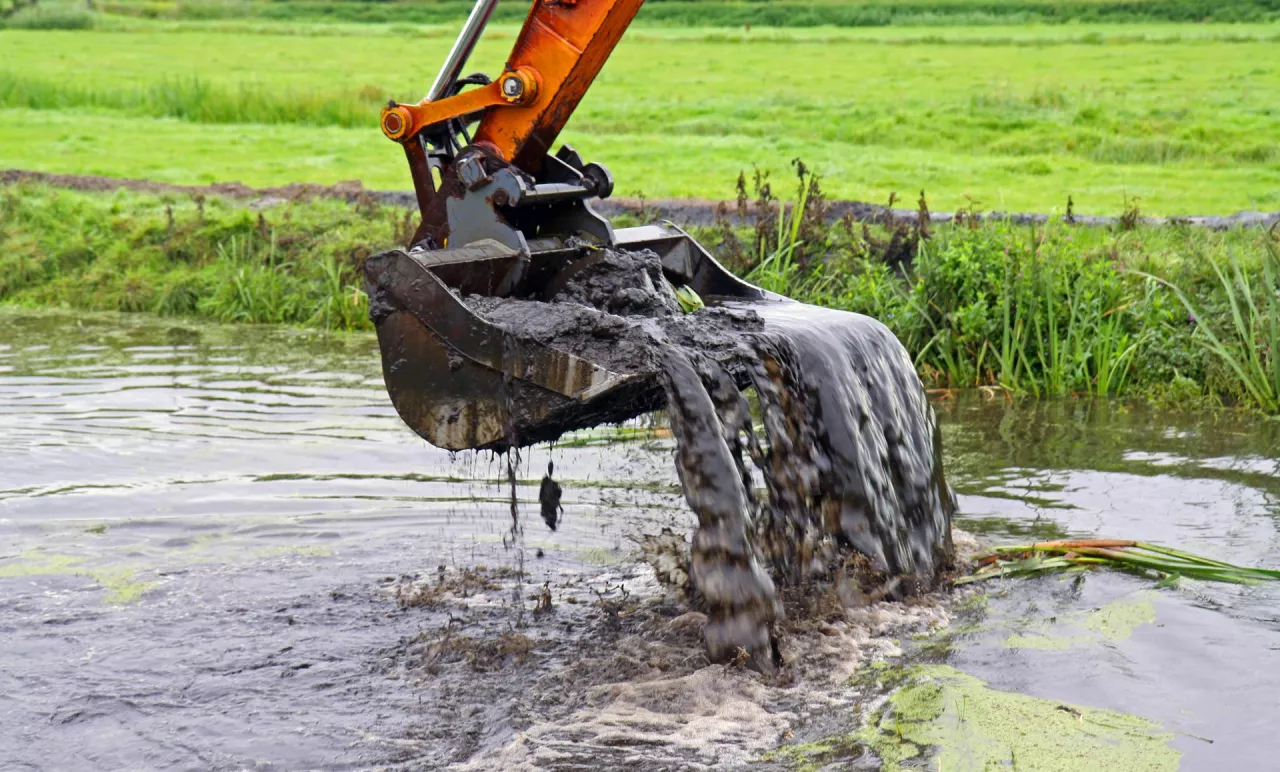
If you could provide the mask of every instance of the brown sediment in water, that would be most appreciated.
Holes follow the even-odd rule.
[[[781,587],[780,595],[787,612],[780,648],[784,664],[771,676],[753,671],[740,659],[711,664],[701,638],[708,617],[663,591],[647,570],[633,566],[597,575],[572,574],[550,582],[551,610],[541,615],[522,614],[526,622],[513,628],[509,589],[517,580],[491,571],[475,571],[487,588],[474,592],[475,579],[456,569],[418,579],[403,578],[386,591],[405,600],[425,590],[434,602],[427,610],[438,623],[383,653],[383,675],[416,683],[423,700],[422,742],[426,753],[416,761],[450,769],[575,770],[591,769],[688,770],[738,768],[787,769],[789,765],[761,760],[782,742],[816,739],[848,728],[860,705],[876,695],[848,679],[869,662],[902,654],[895,640],[948,625],[948,614],[941,604],[882,602],[851,609],[840,602],[832,582],[818,581],[804,590]],[[850,761],[863,754],[860,748],[849,748]],[[809,595],[821,601],[816,608],[808,604]],[[521,605],[535,602],[531,593]]]
[[[793,585],[837,572],[853,551],[865,558],[861,581],[873,576],[883,585],[873,592],[891,599],[931,588],[951,558],[950,521],[955,503],[943,476],[937,425],[918,377],[903,347],[885,326],[867,316],[780,301],[715,304],[685,315],[654,253],[602,250],[561,283],[550,302],[481,296],[465,299],[477,313],[521,338],[564,349],[619,373],[656,373],[664,391],[676,449],[676,463],[686,499],[700,522],[692,543],[689,574],[707,610],[706,643],[713,662],[745,657],[766,672],[779,663],[776,627],[781,615],[775,582]],[[754,392],[763,430],[755,429],[746,390]],[[767,496],[758,497],[752,470],[762,476]]]

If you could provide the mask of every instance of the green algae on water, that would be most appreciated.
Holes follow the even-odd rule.
[[[1156,615],[1152,593],[1145,591],[1121,599],[1092,610],[1072,614],[1050,620],[1037,621],[1028,631],[1011,635],[1003,641],[1006,648],[1056,651],[1108,642],[1117,642],[1127,640],[1139,626],[1156,622]],[[1053,633],[1052,629],[1060,626],[1078,629],[1079,633],[1063,635]]]
[[[143,595],[161,584],[158,580],[140,578],[153,575],[160,566],[149,561],[143,565],[136,561],[108,566],[84,557],[47,551],[41,548],[33,548],[0,560],[0,580],[15,578],[45,576],[82,576],[95,582],[106,592],[102,600],[107,605],[127,605],[139,601]],[[256,559],[278,557],[330,557],[335,553],[331,547],[316,545],[286,545],[261,549],[251,554]],[[215,559],[204,552],[224,535],[207,533],[198,535],[187,548],[168,552],[167,556],[188,564],[208,562]]]
[[[792,772],[815,772],[835,763],[859,759],[865,754],[865,748],[855,733],[834,736],[811,742],[785,745],[764,755],[761,760],[767,762],[778,762],[787,764]]]
[[[110,605],[125,605],[138,601],[143,594],[159,585],[159,581],[151,580],[142,580],[137,578],[139,572],[132,568],[125,568],[108,571],[102,570],[86,572],[89,576],[99,583],[108,592],[103,601]]]
[[[0,565],[0,579],[34,576],[82,576],[90,578],[107,591],[104,602],[110,605],[123,605],[135,602],[146,592],[158,585],[158,581],[147,581],[136,579],[139,570],[134,567],[107,569],[85,566],[82,559],[66,555],[45,554],[38,550],[29,550],[17,556],[16,561]]]
[[[1113,711],[1072,705],[991,689],[982,681],[948,666],[929,665],[913,668],[909,683],[893,694],[856,737],[881,758],[885,772],[919,768],[927,758],[929,769],[948,772],[980,771],[995,768],[1028,769],[1038,772],[1092,772],[1103,768],[1135,772],[1160,772],[1178,769],[1180,753],[1168,745],[1173,735],[1148,719]]]

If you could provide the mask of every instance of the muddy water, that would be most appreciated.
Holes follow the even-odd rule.
[[[0,723],[0,769],[235,769],[266,761],[282,769],[359,766],[418,754],[410,735],[423,718],[421,690],[388,676],[401,641],[422,632],[424,614],[400,612],[384,590],[388,578],[462,566],[514,564],[513,552],[502,545],[511,522],[504,464],[486,457],[448,455],[411,436],[386,402],[373,337],[318,340],[295,332],[199,328],[141,321],[4,316],[0,323]],[[667,481],[659,457],[564,448],[556,453],[558,477],[568,485],[558,533],[531,528],[523,540],[532,585],[560,576],[618,574],[628,523],[683,527],[674,491],[635,489],[616,480]],[[536,486],[519,488],[531,514],[536,511]],[[525,457],[545,469],[546,452]]]
[[[787,644],[795,666],[789,683],[704,662],[697,619],[659,590],[633,539],[644,533],[690,533],[694,521],[679,492],[668,439],[601,443],[591,436],[526,452],[518,478],[523,531],[513,543],[503,461],[434,450],[404,428],[385,399],[372,336],[321,337],[292,331],[216,328],[156,320],[5,313],[0,316],[0,739],[0,769],[367,769],[380,768],[707,769],[786,768],[794,757],[769,751],[850,732],[865,694],[844,677],[872,659],[897,656],[943,662],[1008,692],[1142,716],[1166,729],[1185,769],[1267,768],[1280,706],[1280,594],[1274,589],[1185,585],[1169,591],[1125,576],[1091,575],[1081,583],[1053,578],[989,586],[949,610],[879,605],[829,625],[821,646],[797,634]],[[1070,404],[1020,406],[967,400],[938,405],[950,480],[959,495],[958,524],[993,541],[1091,533],[1161,541],[1240,562],[1280,566],[1280,427],[1275,424]],[[553,458],[564,509],[554,533],[537,516],[540,479]],[[855,742],[822,753],[837,768],[878,766]],[[528,575],[511,576],[521,554]],[[972,755],[991,752],[975,739]]]

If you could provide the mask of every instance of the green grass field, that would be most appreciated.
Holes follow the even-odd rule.
[[[643,24],[740,26],[744,25],[806,27],[822,25],[865,27],[912,25],[949,25],[1092,22],[1125,23],[1160,21],[1195,22],[1273,21],[1280,18],[1280,4],[1273,0],[776,0],[743,2],[739,0],[649,0],[638,16]],[[142,17],[203,20],[252,17],[275,20],[336,21],[368,23],[429,23],[461,19],[471,9],[468,0],[385,0],[374,2],[343,0],[221,0],[214,2],[163,0],[115,0],[101,6],[116,13]],[[498,5],[494,20],[521,20],[528,7],[521,2]]]
[[[781,176],[797,156],[821,172],[828,196],[885,202],[892,191],[908,201],[925,189],[935,210],[976,204],[982,209],[1061,211],[1069,194],[1080,213],[1116,214],[1133,198],[1149,213],[1170,215],[1280,208],[1280,24],[1143,24],[760,29],[639,25],[625,38],[562,137],[615,172],[618,195],[730,198],[736,173],[758,166]],[[372,188],[408,188],[402,155],[376,128],[376,111],[385,100],[420,98],[451,41],[454,25],[320,24],[255,19],[187,21],[105,15],[88,30],[0,29],[0,166],[194,183],[235,180],[255,185],[359,179]],[[497,69],[517,29],[498,24],[476,54],[476,69]],[[954,0],[938,8],[1014,8],[1011,0],[984,4]],[[1022,5],[1059,6],[1032,0]]]

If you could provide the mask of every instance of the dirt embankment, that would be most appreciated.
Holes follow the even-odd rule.
[[[278,187],[254,188],[235,182],[196,186],[179,185],[143,180],[84,175],[55,174],[14,169],[0,170],[0,185],[30,181],[76,190],[106,192],[122,189],[140,192],[214,196],[260,201],[266,204],[274,201],[316,197],[335,198],[352,202],[365,201],[408,207],[416,206],[413,193],[408,191],[379,191],[366,189],[360,181],[345,181],[330,185],[296,183]],[[606,216],[635,215],[647,220],[669,220],[685,226],[711,225],[724,220],[736,225],[752,223],[756,213],[754,204],[748,205],[745,218],[735,202],[700,199],[643,199],[614,198],[597,202],[597,208]],[[1142,217],[1142,224],[1158,225],[1175,223],[1218,230],[1240,227],[1274,227],[1280,223],[1280,212],[1245,211],[1230,215],[1209,215],[1166,218]],[[825,214],[827,221],[834,222],[847,218],[857,222],[912,223],[919,221],[919,213],[913,209],[891,208],[859,201],[830,200]],[[1041,224],[1049,221],[1051,215],[1036,213],[987,212],[974,215],[962,212],[961,217],[986,221],[1008,220],[1017,224]],[[1122,217],[1076,215],[1073,222],[1080,225],[1102,227],[1120,224]],[[957,212],[931,212],[928,219],[935,224],[946,224],[956,219]]]

